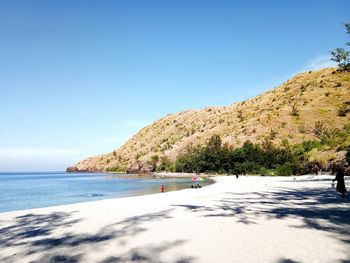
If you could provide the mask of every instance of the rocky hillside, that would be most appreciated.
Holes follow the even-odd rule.
[[[148,170],[151,157],[156,155],[160,157],[166,156],[173,160],[190,144],[201,144],[214,134],[220,135],[223,141],[237,147],[242,145],[247,140],[254,142],[260,142],[267,137],[277,144],[284,139],[288,139],[290,143],[299,143],[306,140],[319,138],[322,128],[342,129],[345,124],[349,123],[350,117],[350,72],[339,72],[332,68],[322,69],[322,70],[298,74],[278,87],[254,98],[225,107],[210,107],[199,110],[190,110],[168,115],[144,128],[118,149],[104,155],[92,157],[79,162],[76,166],[70,168],[71,171],[77,170],[82,171],[109,171]]]

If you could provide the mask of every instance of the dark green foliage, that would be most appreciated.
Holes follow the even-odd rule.
[[[291,163],[289,162],[285,162],[284,164],[280,165],[281,164],[276,165],[276,175],[281,176],[288,176],[292,175],[293,172],[293,168]]]
[[[332,56],[331,60],[332,60],[338,63],[338,65],[339,69],[343,70],[347,70],[349,68],[350,64],[349,52],[346,50],[342,48],[336,48],[335,50],[330,52]]]
[[[157,170],[167,170],[171,171],[175,169],[178,172],[200,172],[236,174],[259,174],[267,176],[279,175],[284,176],[295,174],[315,173],[322,166],[314,161],[308,162],[308,153],[314,149],[322,150],[330,147],[339,150],[347,149],[347,161],[350,162],[350,148],[348,138],[350,135],[350,125],[345,125],[343,130],[325,130],[323,123],[318,123],[316,130],[320,138],[319,140],[314,140],[306,141],[300,144],[290,145],[288,140],[283,140],[279,146],[274,145],[271,140],[266,139],[260,144],[254,144],[250,141],[246,141],[241,148],[234,148],[222,143],[220,136],[214,134],[207,143],[203,145],[194,147],[189,146],[184,153],[178,156],[175,164],[165,157],[161,159],[161,164]]]
[[[346,150],[346,158],[345,159],[348,165],[350,165],[350,146],[348,146]]]
[[[226,144],[222,144],[220,137],[215,134],[205,145],[194,148],[188,148],[186,152],[178,157],[175,167],[177,172],[212,172],[236,174],[258,174],[262,173],[266,175],[280,174],[281,175],[290,175],[292,171],[298,172],[299,170],[295,162],[299,158],[297,150],[294,153],[292,147],[285,140],[280,147],[274,146],[272,142],[267,139],[261,144],[254,144],[249,141],[246,141],[241,148],[233,149]]]
[[[159,156],[157,155],[153,155],[151,158],[150,163],[153,172],[157,170],[157,165],[159,161]]]
[[[350,110],[350,105],[346,103],[344,103],[338,108],[337,113],[337,115],[341,117],[343,117],[347,115],[348,112],[349,114]]]
[[[350,52],[347,50],[343,48],[336,48],[335,50],[330,52],[332,56],[331,59],[331,60],[337,62],[340,70],[349,70],[350,68]],[[345,24],[346,29],[346,33],[350,35],[350,24]],[[350,46],[350,42],[348,42],[345,44]]]
[[[261,175],[264,176],[275,176],[276,174],[275,170],[273,169],[268,169],[264,167],[261,167],[260,172]]]
[[[160,163],[157,169],[159,171],[171,171],[171,172],[175,170],[174,168],[174,164],[168,157],[164,156],[162,156],[160,160]]]
[[[296,104],[293,104],[292,109],[291,115],[295,117],[299,116],[299,114],[300,114]]]
[[[123,173],[125,173],[125,169],[124,168],[117,165],[116,165],[112,167],[109,167],[105,170],[108,172]]]

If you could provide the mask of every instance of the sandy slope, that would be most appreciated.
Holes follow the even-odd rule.
[[[244,177],[218,177],[216,184],[200,189],[192,189],[153,195],[108,200],[32,210],[4,213],[0,214],[0,262],[182,262],[350,262],[350,198],[343,202],[330,186],[331,182],[328,176],[285,178]],[[350,181],[346,181],[349,188]]]

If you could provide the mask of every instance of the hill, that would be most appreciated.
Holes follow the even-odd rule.
[[[234,147],[241,147],[245,141],[249,140],[254,143],[259,143],[268,138],[275,144],[280,144],[285,138],[293,145],[304,141],[319,139],[325,130],[343,129],[344,125],[348,124],[350,119],[350,73],[330,68],[298,74],[278,87],[254,98],[225,107],[210,107],[198,110],[189,110],[174,114],[170,114],[142,129],[121,147],[113,152],[83,160],[73,167],[68,168],[69,171],[146,171],[150,170],[150,163],[152,156],[156,160],[164,156],[173,161],[189,145],[203,144],[214,134],[219,135],[223,141]],[[334,146],[314,154],[313,158],[334,158],[343,153]],[[346,137],[346,143],[350,143],[350,137]]]

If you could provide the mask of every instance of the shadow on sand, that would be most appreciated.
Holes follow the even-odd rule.
[[[161,262],[165,252],[173,248],[181,247],[187,240],[170,240],[161,243],[153,241],[143,246],[126,249],[125,244],[131,239],[144,232],[148,231],[146,224],[151,222],[155,223],[172,218],[173,209],[183,209],[191,213],[197,213],[199,217],[226,217],[243,224],[258,224],[261,218],[275,219],[282,220],[286,218],[296,218],[301,220],[301,224],[289,227],[300,228],[311,228],[330,233],[332,237],[348,244],[350,243],[350,220],[349,199],[342,201],[333,189],[319,188],[306,188],[272,188],[263,192],[241,193],[226,192],[211,206],[182,203],[173,205],[171,209],[129,217],[104,227],[92,233],[87,229],[85,233],[77,233],[73,231],[73,226],[83,222],[85,218],[79,218],[77,212],[54,212],[47,214],[35,214],[31,213],[16,217],[13,222],[0,221],[0,251],[10,251],[0,261],[4,263],[15,262],[27,262],[34,258],[36,262],[67,262],[71,263],[80,262],[86,262],[85,254],[92,251],[102,251],[105,246],[110,245],[114,247],[112,254],[105,254],[95,262],[101,263],[118,262]],[[181,255],[170,262],[189,263],[196,260],[193,256]],[[280,263],[289,263],[296,262],[291,259],[280,259]],[[13,251],[19,251],[18,254],[11,254]],[[342,262],[349,262],[347,259]]]
[[[40,256],[34,262],[48,262],[52,263],[59,262],[71,263],[80,262],[84,262],[84,252],[92,249],[96,249],[110,241],[120,241],[120,246],[124,245],[127,239],[147,230],[142,224],[149,222],[156,222],[162,220],[171,218],[170,214],[173,209],[169,209],[153,213],[147,213],[142,215],[129,217],[115,223],[106,226],[95,233],[77,233],[69,232],[70,227],[82,221],[82,218],[75,218],[75,212],[67,213],[59,212],[55,212],[48,214],[28,214],[16,217],[14,222],[9,225],[0,228],[0,249],[20,248],[22,254],[18,255],[14,254],[6,257],[0,258],[2,262],[18,262],[22,260],[27,256]],[[161,254],[167,250],[185,243],[185,240],[176,240],[159,244],[136,248],[122,253],[118,253],[117,256],[105,255],[107,258],[101,260],[101,262],[160,262]],[[192,257],[180,257],[176,262],[190,262]],[[62,231],[65,234],[58,234]]]
[[[201,206],[189,204],[184,204],[174,205],[174,207],[180,207],[192,212],[200,213],[202,217],[231,217],[239,223],[248,224],[256,224],[261,216],[262,217],[281,219],[288,217],[302,219],[303,225],[294,227],[310,228],[333,233],[335,237],[344,242],[350,243],[350,206],[349,197],[343,201],[335,192],[334,189],[315,188],[311,189],[307,188],[290,189],[276,188],[272,191],[245,193],[226,193],[224,197],[217,201],[214,206]]]

